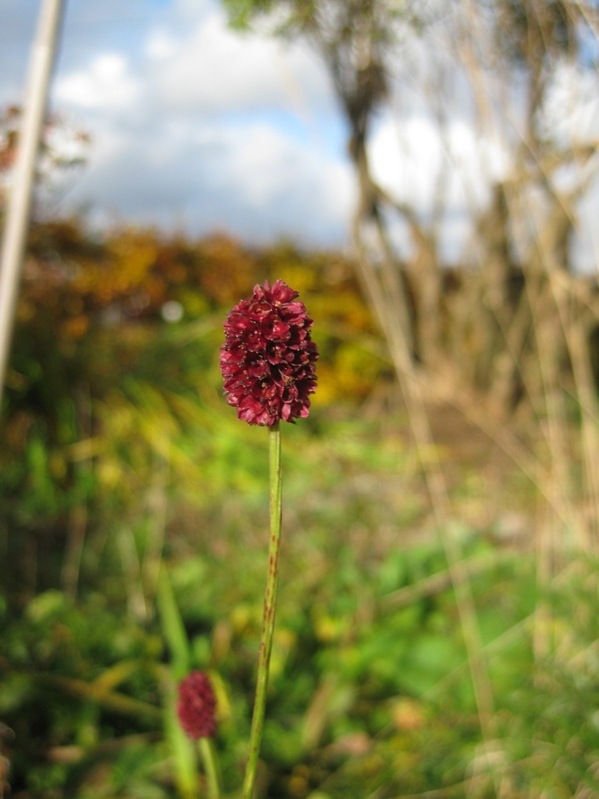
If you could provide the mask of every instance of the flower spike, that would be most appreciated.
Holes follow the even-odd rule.
[[[184,732],[192,739],[211,738],[215,736],[217,727],[216,718],[216,699],[210,679],[203,671],[192,671],[179,683],[179,698],[177,706],[177,711],[180,724]]]
[[[251,424],[273,427],[281,420],[289,422],[309,416],[310,396],[316,389],[315,363],[318,357],[317,345],[311,340],[310,330],[314,321],[307,315],[305,305],[296,299],[299,294],[280,279],[271,286],[267,280],[263,285],[256,285],[250,298],[239,302],[230,312],[225,322],[225,342],[220,351],[220,364],[228,404],[237,408],[238,418]]]

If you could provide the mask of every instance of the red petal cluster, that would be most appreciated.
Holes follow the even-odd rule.
[[[229,314],[225,323],[225,342],[220,351],[220,364],[228,403],[237,408],[237,417],[251,425],[273,426],[281,420],[291,422],[296,418],[308,417],[310,405],[309,395],[316,390],[315,363],[318,357],[316,344],[311,340],[310,329],[314,321],[307,315],[304,303],[295,300],[299,294],[280,279],[271,286],[268,282],[255,286],[251,298],[238,303]]]
[[[185,733],[192,739],[197,739],[207,737],[214,737],[216,730],[216,700],[210,679],[204,672],[193,671],[179,683],[179,696],[177,711],[180,724]]]

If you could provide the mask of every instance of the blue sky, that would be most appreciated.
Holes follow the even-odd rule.
[[[231,32],[219,0],[67,0],[59,57],[52,86],[51,109],[93,137],[88,164],[62,201],[65,210],[85,207],[93,224],[128,223],[157,225],[166,230],[182,229],[195,236],[222,229],[254,244],[287,236],[307,246],[344,246],[348,240],[349,221],[355,200],[354,178],[346,154],[346,132],[326,71],[309,47],[296,42],[288,46],[271,38]],[[442,171],[448,209],[443,230],[444,250],[448,258],[458,258],[468,248],[472,211],[486,201],[489,183],[509,171],[509,147],[499,130],[481,132],[468,120],[466,96],[448,57],[450,32],[445,25],[433,31],[428,51],[413,41],[405,42],[398,58],[395,92],[388,110],[380,115],[369,147],[374,176],[394,196],[425,214],[433,205]],[[41,4],[39,0],[0,0],[0,105],[22,102],[29,53]],[[566,138],[585,130],[596,137],[599,127],[599,94],[596,75],[576,100],[580,80],[565,73],[557,82],[553,111],[548,109],[550,124]],[[596,265],[598,244],[594,231],[599,192],[597,185],[581,231],[580,260]],[[430,109],[427,88],[441,86],[446,103],[443,131],[439,129]]]
[[[196,235],[222,228],[247,240],[260,241],[287,236],[317,245],[341,245],[347,239],[347,222],[353,200],[353,179],[345,154],[345,131],[324,69],[307,47],[287,47],[269,38],[230,32],[221,6],[210,0],[72,0],[66,3],[60,50],[52,87],[51,109],[90,133],[93,139],[88,165],[64,201],[67,207],[88,206],[91,219],[101,223],[120,220],[184,229]],[[24,88],[30,47],[40,5],[32,0],[4,0],[0,5],[0,104],[20,102]]]

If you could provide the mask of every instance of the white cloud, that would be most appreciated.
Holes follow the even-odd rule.
[[[489,198],[489,188],[496,179],[505,175],[508,167],[507,153],[498,143],[477,135],[475,129],[460,117],[453,118],[441,129],[432,116],[417,112],[400,119],[389,113],[382,117],[370,144],[370,158],[374,178],[396,202],[409,206],[424,220],[430,217],[436,203],[440,200],[443,211],[441,230],[441,248],[448,259],[454,260],[459,257],[472,232],[471,223],[473,211],[479,210]],[[409,250],[407,228],[400,224],[396,229],[400,250],[405,256]]]
[[[541,120],[547,136],[552,138],[564,147],[583,144],[596,143],[599,136],[599,80],[597,74],[589,69],[585,70],[572,64],[564,63],[557,69]]]
[[[170,58],[175,56],[178,48],[176,39],[163,30],[158,29],[151,32],[146,39],[145,48],[145,55],[151,60],[164,63]]]
[[[272,39],[235,34],[228,28],[222,10],[208,1],[201,8],[176,0],[159,16],[155,14],[134,46],[121,50],[114,49],[114,31],[102,25],[109,47],[100,35],[87,53],[78,41],[64,40],[64,66],[58,71],[53,94],[53,106],[67,113],[92,134],[93,142],[88,167],[68,197],[69,208],[90,204],[98,221],[114,217],[169,227],[185,225],[191,233],[204,233],[217,226],[253,241],[285,235],[322,244],[341,243],[346,239],[346,220],[353,197],[351,172],[339,143],[340,129],[325,71],[304,45],[287,48]],[[85,29],[73,27],[71,35],[86,36]]]
[[[347,219],[351,210],[353,195],[353,183],[350,166],[340,163],[323,161],[322,157],[306,146],[298,146],[296,142],[263,125],[258,125],[246,132],[236,134],[229,142],[227,165],[227,173],[233,181],[238,181],[243,188],[246,202],[259,213],[264,214],[270,208],[277,207],[290,233],[310,227],[310,217],[314,220],[311,225],[315,228],[319,219],[329,224],[336,219]]]
[[[374,177],[398,202],[407,203],[421,210],[430,208],[435,175],[440,167],[440,141],[431,123],[423,116],[415,115],[407,119],[399,121],[387,114],[379,123],[370,144],[371,165]]]
[[[149,52],[157,63],[153,78],[157,101],[164,107],[176,112],[197,109],[206,113],[239,112],[275,106],[280,109],[295,110],[302,106],[326,103],[330,109],[331,95],[326,74],[306,48],[298,45],[286,46],[273,38],[250,34],[240,34],[229,29],[222,10],[217,10],[186,30],[177,41],[176,46],[173,39],[163,31],[154,31],[148,43]]]
[[[381,120],[370,146],[373,173],[378,182],[399,202],[407,203],[422,214],[432,209],[438,190],[443,189],[446,204],[453,210],[479,205],[486,200],[488,187],[492,181],[506,174],[508,163],[506,151],[498,143],[477,135],[475,129],[459,117],[454,118],[441,130],[432,117],[417,113],[401,120],[389,114]]]
[[[196,132],[183,124],[167,125],[159,130],[160,147],[150,140],[140,141],[134,149],[126,136],[107,129],[87,171],[70,197],[73,204],[81,202],[93,191],[95,203],[107,211],[95,217],[106,220],[112,216],[161,225],[167,228],[184,226],[191,233],[207,233],[215,228],[227,230],[246,239],[263,241],[276,236],[288,236],[320,244],[344,241],[345,223],[353,195],[351,171],[346,163],[325,159],[317,152],[281,131],[260,123],[226,128],[214,122],[204,124]]]
[[[100,110],[104,113],[110,113],[111,109],[130,107],[139,99],[141,91],[139,80],[132,75],[128,61],[122,54],[107,51],[96,56],[87,65],[68,74],[59,76],[55,84],[54,95],[58,103],[82,110],[89,109]]]
[[[247,42],[226,30],[219,15],[214,15],[203,25],[198,27],[162,65],[157,78],[156,90],[161,102],[167,107],[176,109],[198,107],[205,110],[244,109],[255,105],[281,101],[281,96],[273,79],[273,65],[275,50],[271,42],[262,43],[253,38]]]

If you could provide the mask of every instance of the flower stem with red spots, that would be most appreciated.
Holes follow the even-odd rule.
[[[249,753],[244,782],[243,799],[253,799],[257,767],[263,732],[271,653],[276,611],[281,529],[282,496],[280,427],[278,423],[269,428],[270,498],[270,530],[268,560],[268,568],[264,603],[262,629],[258,659],[257,680],[250,736]]]

